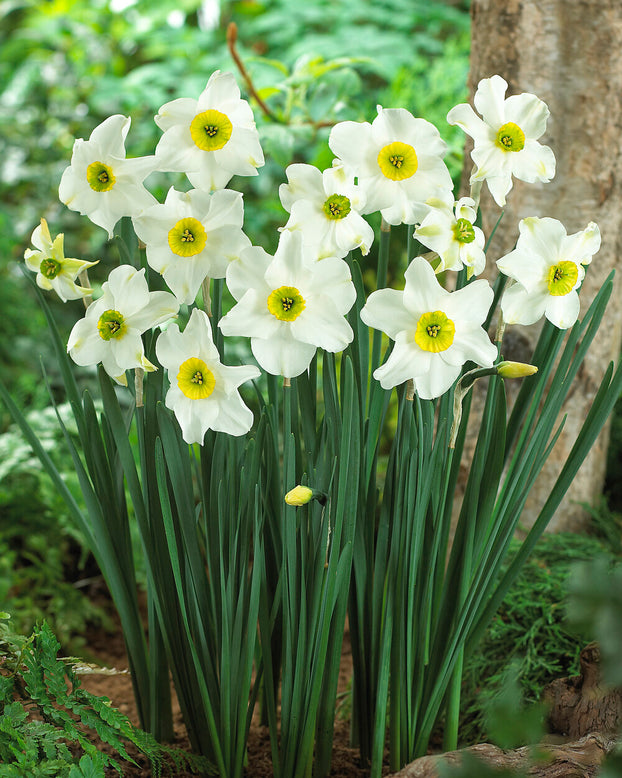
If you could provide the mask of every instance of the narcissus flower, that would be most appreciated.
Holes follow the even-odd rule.
[[[437,273],[447,270],[459,270],[464,266],[472,269],[472,274],[478,275],[485,268],[485,256],[484,252],[485,236],[481,229],[473,224],[476,218],[475,202],[470,198],[464,197],[454,204],[453,197],[449,197],[443,200],[435,198],[427,201],[430,211],[413,234],[422,244],[439,254],[440,262],[435,269]]]
[[[452,190],[452,180],[443,159],[447,147],[436,128],[426,120],[413,117],[406,109],[383,109],[378,105],[378,114],[372,124],[348,121],[339,123],[332,128],[329,139],[329,145],[334,154],[344,163],[349,172],[358,177],[358,182],[366,196],[366,203],[362,213],[369,213],[380,210],[385,221],[394,225],[402,223],[414,224],[422,219],[428,211],[424,201],[431,197],[441,197]]]
[[[233,175],[257,175],[257,168],[263,166],[264,159],[252,112],[248,102],[240,98],[240,92],[233,74],[215,71],[198,99],[180,98],[163,105],[154,120],[164,132],[155,152],[161,169],[186,173],[194,187],[208,191],[225,187]]]
[[[256,366],[226,366],[221,363],[217,349],[213,342],[211,328],[207,315],[195,307],[182,334],[174,322],[159,336],[156,345],[156,352],[159,362],[167,369],[170,386],[165,399],[166,406],[173,411],[181,427],[184,440],[189,444],[196,443],[202,444],[206,431],[210,429],[237,436],[247,433],[253,422],[253,414],[243,402],[237,388],[243,383],[259,376],[260,372]]]
[[[483,367],[491,367],[497,355],[497,350],[482,327],[493,299],[493,291],[485,280],[474,281],[462,289],[451,293],[441,287],[430,264],[420,256],[410,263],[405,275],[406,284],[403,291],[384,289],[372,293],[361,311],[361,319],[371,327],[384,331],[396,343],[388,359],[373,375],[386,390],[412,379],[419,396],[424,399],[436,398],[448,390],[459,375],[464,364],[470,360]]]
[[[291,378],[300,374],[307,368],[318,346],[333,353],[343,350],[353,339],[352,329],[344,317],[354,303],[356,294],[348,266],[342,259],[328,258],[312,262],[304,252],[301,233],[297,231],[284,231],[281,235],[276,253],[273,258],[260,248],[252,247],[243,251],[239,259],[229,265],[226,278],[229,291],[238,302],[218,323],[225,335],[251,336],[251,350],[261,366],[269,373]]]
[[[139,271],[128,265],[121,265],[113,270],[102,287],[103,295],[89,306],[84,317],[75,324],[70,334],[67,349],[73,360],[80,365],[93,365],[101,362],[106,372],[120,384],[126,384],[125,371],[138,367],[150,372],[157,369],[145,356],[141,334],[176,315],[179,306],[174,296],[167,292],[149,292],[143,268]]]
[[[40,224],[35,229],[30,240],[37,250],[27,249],[24,254],[25,263],[30,270],[37,273],[36,282],[39,287],[45,290],[54,290],[63,301],[81,298],[92,293],[92,289],[79,286],[74,282],[78,275],[84,270],[93,266],[98,263],[64,257],[64,238],[62,233],[52,240],[46,220],[42,218]]]
[[[145,157],[126,159],[125,141],[130,125],[130,118],[114,114],[93,130],[88,141],[77,139],[74,144],[70,166],[63,173],[59,188],[59,199],[71,209],[89,217],[94,223],[104,228],[112,238],[115,223],[123,216],[134,216],[158,201],[144,187],[142,182],[155,168],[155,157]]]
[[[238,257],[243,249],[250,246],[250,241],[242,231],[243,215],[242,194],[231,190],[220,190],[212,194],[196,189],[186,193],[170,188],[164,204],[154,205],[133,221],[137,236],[146,244],[147,262],[162,275],[180,303],[192,303],[205,277],[224,278],[229,262]]]
[[[283,206],[291,215],[286,225],[286,229],[299,229],[302,233],[305,244],[316,246],[318,258],[330,256],[345,257],[349,251],[359,248],[364,256],[368,253],[374,237],[373,229],[359,214],[366,200],[360,188],[354,184],[354,177],[346,174],[344,167],[338,164],[322,172],[309,164],[292,164],[285,170],[289,183],[280,185],[279,194]]]
[[[504,99],[508,84],[501,76],[496,75],[480,81],[474,97],[475,107],[483,118],[479,118],[469,104],[460,104],[451,109],[446,117],[448,122],[459,126],[474,139],[474,148],[471,155],[476,168],[471,176],[471,183],[486,180],[490,191],[499,206],[505,205],[507,194],[512,187],[512,176],[527,182],[549,182],[555,175],[555,158],[551,149],[538,143],[538,139],[544,134],[549,113],[547,105],[533,94],[524,93]]]
[[[599,250],[601,238],[598,226],[592,222],[582,231],[568,236],[563,225],[557,219],[530,217],[519,222],[519,238],[515,249],[496,263],[502,272],[517,282],[504,292],[501,302],[503,317],[508,324],[532,324],[544,316],[561,330],[571,327],[577,319],[580,311],[580,303],[577,291],[585,276],[584,266],[590,263],[594,254]]]

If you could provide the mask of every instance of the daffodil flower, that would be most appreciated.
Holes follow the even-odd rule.
[[[403,291],[384,289],[372,292],[361,312],[361,319],[369,326],[383,331],[396,343],[386,362],[374,371],[374,376],[386,390],[412,379],[418,395],[424,399],[433,399],[445,393],[459,376],[463,365],[470,360],[483,367],[491,367],[498,353],[482,326],[493,299],[493,292],[486,280],[478,280],[451,294],[440,285],[430,264],[423,257],[416,257],[405,272],[405,287]]]
[[[64,257],[64,237],[62,233],[52,239],[47,222],[42,218],[40,224],[35,229],[30,239],[36,250],[27,249],[24,254],[25,263],[30,270],[37,273],[36,282],[39,287],[45,290],[54,290],[64,303],[68,300],[79,299],[91,294],[93,289],[78,286],[75,282],[75,278],[83,271],[98,263]]]
[[[498,269],[517,282],[504,292],[501,302],[501,307],[504,319],[509,324],[533,324],[544,316],[560,329],[567,329],[575,323],[580,311],[580,303],[577,291],[585,276],[584,266],[590,263],[594,254],[599,250],[601,238],[598,226],[592,222],[582,231],[568,235],[563,225],[557,219],[530,217],[519,222],[519,238],[515,249],[497,261]]]
[[[141,334],[147,330],[160,324],[176,315],[179,306],[174,296],[166,291],[150,292],[147,285],[144,268],[138,271],[129,265],[122,265],[111,271],[107,280],[102,286],[103,295],[89,306],[84,317],[75,324],[70,334],[67,347],[69,354],[76,363],[83,366],[101,363],[108,374],[120,384],[126,385],[125,370],[141,368],[149,372],[158,369],[145,357]]]
[[[374,237],[373,230],[360,214],[365,201],[362,191],[354,182],[354,177],[346,174],[342,165],[336,165],[322,172],[313,166],[305,164],[292,164],[285,170],[289,183],[280,185],[279,194],[283,207],[291,214],[285,229],[300,229],[305,243],[317,247],[318,258],[330,256],[345,257],[349,251],[359,248],[364,256],[368,253]]]
[[[358,182],[366,196],[366,203],[362,213],[370,213],[380,210],[385,221],[393,225],[404,223],[413,224],[420,221],[427,213],[426,200],[431,197],[441,197],[452,189],[451,177],[443,160],[447,147],[435,127],[424,119],[416,118],[405,109],[383,109],[378,105],[378,114],[372,123],[340,122],[332,128],[329,139],[330,148],[352,174],[358,177]]]
[[[512,176],[527,182],[548,182],[555,176],[555,158],[551,149],[537,141],[545,133],[549,110],[545,103],[533,94],[524,93],[504,99],[508,84],[501,76],[497,75],[480,81],[474,97],[475,106],[482,118],[478,117],[470,104],[460,104],[451,109],[446,117],[448,122],[459,126],[474,139],[474,148],[471,155],[476,168],[470,178],[471,183],[486,180],[492,196],[499,206],[505,205],[507,193],[513,188]]]
[[[89,217],[91,221],[105,229],[111,239],[115,225],[122,216],[134,216],[158,201],[145,189],[142,182],[155,168],[155,157],[143,157],[126,160],[125,141],[131,122],[129,117],[114,114],[93,130],[88,141],[76,138],[70,166],[63,173],[59,188],[59,199],[71,209]]]
[[[225,335],[251,336],[251,349],[259,364],[269,373],[290,378],[301,374],[308,366],[318,347],[334,353],[343,350],[353,339],[352,329],[344,317],[354,303],[356,294],[348,266],[342,259],[332,258],[310,261],[304,250],[301,233],[297,231],[283,231],[273,258],[260,248],[252,247],[242,252],[240,259],[232,262],[227,269],[227,285],[237,304],[220,320],[219,325]]]
[[[242,231],[243,215],[242,194],[231,190],[219,190],[212,194],[196,189],[186,193],[170,188],[165,203],[155,205],[133,220],[136,234],[146,245],[147,260],[150,266],[163,275],[167,284],[181,303],[191,304],[194,300],[205,277],[224,278],[228,264],[239,255],[241,251],[251,245],[250,241]]]
[[[253,424],[253,414],[243,402],[237,388],[243,383],[259,376],[260,372],[256,366],[226,366],[221,363],[217,349],[213,342],[209,319],[202,310],[194,308],[183,334],[175,323],[170,324],[165,331],[160,334],[156,343],[156,352],[159,362],[167,369],[170,386],[165,399],[166,406],[173,411],[181,427],[184,440],[189,444],[196,443],[202,444],[207,430],[211,429],[236,436],[245,434]]]
[[[485,266],[485,256],[484,252],[485,236],[481,229],[473,224],[476,218],[475,202],[470,198],[464,197],[454,204],[453,197],[449,196],[443,200],[434,198],[428,201],[431,210],[413,234],[422,244],[436,252],[441,260],[435,270],[438,274],[445,270],[459,270],[464,266],[470,268],[472,274],[477,275],[482,272]]]
[[[180,98],[163,105],[154,120],[164,133],[157,146],[155,153],[161,169],[165,170],[185,172],[195,188],[209,191],[225,187],[233,175],[257,175],[257,168],[263,166],[264,159],[252,112],[248,102],[240,98],[240,92],[233,74],[215,71],[198,99]]]

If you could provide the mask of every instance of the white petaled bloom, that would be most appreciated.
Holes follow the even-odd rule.
[[[242,252],[240,259],[231,263],[227,271],[227,285],[237,303],[218,323],[225,335],[251,336],[251,349],[259,364],[269,373],[290,378],[299,375],[307,369],[318,347],[331,352],[340,352],[353,340],[353,332],[345,317],[354,303],[356,294],[347,263],[341,259],[331,257],[310,262],[303,246],[301,233],[297,231],[282,231],[275,257],[269,256],[262,248],[252,247]]]
[[[359,248],[364,256],[368,253],[374,237],[373,230],[360,214],[365,202],[365,198],[359,186],[355,185],[353,176],[347,174],[342,165],[336,165],[322,172],[313,166],[305,164],[292,164],[285,170],[289,183],[280,185],[279,194],[283,207],[291,214],[285,228],[301,230],[305,244],[316,246],[318,258],[330,256],[345,257],[349,251]]]
[[[440,285],[430,264],[423,257],[416,257],[405,272],[405,287],[403,291],[384,289],[372,292],[361,312],[361,318],[367,325],[385,332],[396,343],[386,363],[374,371],[374,376],[386,390],[412,379],[418,395],[424,399],[433,399],[445,393],[459,376],[463,365],[470,360],[483,367],[491,367],[497,355],[497,350],[482,327],[493,299],[493,292],[486,280],[478,280],[451,294]]]
[[[178,314],[179,306],[174,296],[168,292],[150,292],[147,285],[144,268],[138,271],[130,265],[122,265],[111,271],[107,280],[102,286],[103,295],[89,306],[84,317],[75,324],[70,334],[67,349],[73,360],[80,365],[93,365],[101,362],[106,372],[120,384],[126,384],[125,370],[141,368],[149,372],[158,369],[145,357],[141,334]]]
[[[233,74],[216,71],[211,76],[204,90],[197,100],[190,98],[179,98],[163,105],[154,119],[156,123],[164,132],[155,151],[161,169],[186,173],[194,187],[210,191],[225,187],[233,175],[257,175],[257,168],[263,166],[264,159],[252,112],[248,102],[240,98],[240,92]]]
[[[474,148],[471,155],[476,167],[470,179],[471,183],[486,180],[492,196],[499,206],[505,205],[507,193],[513,188],[512,176],[529,183],[550,181],[555,176],[555,158],[551,149],[537,141],[545,133],[549,110],[547,105],[535,95],[527,93],[505,97],[508,84],[501,76],[496,75],[480,81],[474,97],[475,107],[482,117],[478,117],[470,104],[460,104],[451,109],[446,117],[448,122],[459,126],[474,139]]]
[[[134,216],[158,201],[145,189],[142,182],[155,168],[156,162],[154,156],[126,159],[125,141],[131,122],[130,118],[120,115],[112,115],[93,130],[88,141],[81,139],[75,141],[70,165],[63,173],[59,188],[59,199],[71,209],[89,217],[91,221],[105,229],[112,238],[115,223],[123,216]]]
[[[170,324],[164,332],[160,334],[156,343],[156,352],[159,362],[167,369],[170,386],[165,399],[166,406],[173,411],[180,425],[184,439],[188,444],[197,443],[202,444],[207,430],[211,429],[236,436],[245,434],[253,424],[253,414],[241,399],[237,388],[243,383],[257,377],[261,374],[256,366],[226,366],[221,363],[217,349],[213,342],[211,327],[207,315],[195,307],[182,334],[176,323]]]
[[[37,273],[36,282],[39,287],[45,290],[54,290],[64,303],[68,300],[79,299],[92,293],[92,289],[79,286],[75,282],[76,278],[83,271],[98,263],[64,257],[64,237],[61,233],[52,240],[47,222],[42,218],[40,224],[35,229],[31,237],[31,241],[36,250],[27,249],[24,254],[25,263],[30,270]]]
[[[152,268],[162,274],[167,284],[180,302],[190,304],[194,301],[201,284],[206,277],[224,278],[228,264],[239,255],[241,251],[251,245],[250,241],[242,231],[243,215],[242,194],[231,190],[219,190],[212,194],[198,189],[185,193],[170,188],[164,204],[155,205],[133,220],[136,235],[146,244],[147,261]]]
[[[530,217],[519,222],[520,235],[515,249],[497,261],[498,269],[517,282],[508,288],[502,296],[501,305],[504,320],[511,324],[533,324],[544,316],[560,329],[567,329],[575,323],[580,311],[580,303],[577,291],[585,276],[584,266],[590,263],[593,255],[600,249],[601,238],[598,226],[591,221],[583,231],[568,235],[563,225],[557,219]]]
[[[425,203],[430,197],[441,197],[452,189],[451,177],[443,160],[447,147],[435,127],[424,119],[416,118],[405,109],[383,109],[378,105],[378,115],[371,124],[348,121],[339,123],[332,128],[329,139],[330,149],[356,177],[367,198],[362,214],[379,210],[387,223],[394,225],[403,223],[413,224],[420,221],[429,211]]]
[[[413,234],[422,244],[439,254],[440,262],[435,269],[437,273],[447,270],[459,270],[464,266],[471,269],[472,274],[477,275],[482,272],[485,266],[485,256],[484,252],[485,236],[481,229],[473,224],[476,218],[475,203],[470,197],[463,197],[454,204],[453,196],[444,200],[436,199],[427,200],[431,210]]]

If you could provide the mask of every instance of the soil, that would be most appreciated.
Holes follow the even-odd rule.
[[[102,675],[92,674],[81,676],[82,686],[93,694],[106,697],[135,724],[139,724],[130,677],[127,671],[128,663],[121,631],[117,629],[114,633],[99,630],[87,636],[87,646],[94,662],[101,666],[127,672],[114,675]],[[370,773],[359,765],[358,751],[349,746],[349,721],[337,715],[335,723],[331,778],[365,778]],[[256,714],[250,728],[248,743],[248,759],[245,774],[246,778],[273,778],[268,727],[260,725]],[[338,693],[348,689],[352,673],[352,660],[348,632],[345,632],[338,687]],[[139,766],[123,763],[123,775],[127,778],[149,778],[152,774],[146,758],[129,745],[128,750]],[[173,745],[184,750],[191,750],[178,702],[172,686],[174,728],[175,738]],[[163,778],[168,776],[184,778],[197,775],[188,771],[167,773],[165,768]],[[386,765],[383,774],[390,773]],[[110,776],[118,774],[114,771],[110,771]]]

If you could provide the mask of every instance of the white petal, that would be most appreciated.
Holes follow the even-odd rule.
[[[326,198],[323,188],[322,174],[315,166],[299,163],[289,165],[286,169],[288,183],[279,185],[279,194],[283,207],[287,212],[291,212],[292,204],[298,200],[322,200]]]
[[[509,324],[520,324],[529,325],[534,323],[540,319],[544,314],[549,297],[548,292],[538,292],[530,295],[525,288],[517,283],[507,289],[504,293],[501,300],[501,307],[504,319]]]
[[[511,157],[513,175],[519,179],[531,183],[538,181],[547,183],[555,176],[556,162],[553,151],[547,146],[543,146],[536,141],[527,139],[524,148],[517,153],[507,152]]]
[[[295,321],[291,322],[291,331],[294,338],[303,342],[312,344],[334,353],[341,351],[353,340],[353,332],[347,321],[338,311],[333,301],[326,296],[317,299],[317,304],[312,307],[308,306]]]
[[[550,114],[548,107],[544,102],[530,92],[508,97],[505,102],[505,114],[504,121],[516,123],[529,139],[538,139],[545,131],[548,118]]]
[[[441,287],[431,266],[423,257],[415,257],[405,272],[404,306],[415,315],[418,319],[423,313],[439,309],[442,303],[449,294]]]
[[[416,329],[417,319],[412,313],[404,307],[403,292],[391,289],[382,289],[371,293],[360,313],[361,320],[368,326],[386,333],[394,341],[400,331],[408,331]]]
[[[390,389],[425,373],[430,369],[431,355],[412,344],[401,343],[397,342],[387,361],[374,371],[373,375],[381,384],[384,389]]]
[[[508,85],[506,81],[499,75],[495,75],[490,78],[484,79],[479,82],[474,98],[475,107],[482,116],[485,122],[497,129],[506,122],[504,105],[505,101],[505,95]]]
[[[566,329],[574,325],[579,315],[580,309],[580,300],[576,291],[572,291],[566,295],[560,296],[550,296],[546,302],[545,317],[560,329]]]
[[[460,373],[460,367],[450,365],[439,358],[433,359],[429,371],[422,375],[415,377],[414,381],[416,392],[423,399],[435,399],[448,391]]]
[[[490,129],[486,123],[479,118],[473,109],[469,104],[463,103],[456,106],[449,111],[447,115],[447,120],[450,125],[458,125],[463,131],[474,139],[476,145],[487,140],[490,134]]]
[[[307,369],[316,351],[316,346],[294,340],[290,337],[285,338],[279,337],[269,340],[252,337],[251,342],[251,348],[254,356],[263,369],[270,374],[279,375],[290,378],[299,375]]]
[[[599,251],[601,243],[601,235],[598,225],[591,221],[583,231],[571,235],[564,238],[560,251],[560,256],[565,259],[572,261],[578,264],[586,265],[590,263],[593,255]]]
[[[217,417],[212,424],[212,429],[232,435],[237,436],[242,435],[248,432],[252,426],[253,422],[253,415],[249,408],[245,405],[237,392],[225,398],[219,403],[219,412]]]

